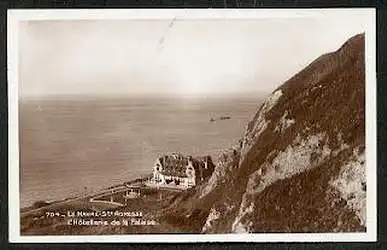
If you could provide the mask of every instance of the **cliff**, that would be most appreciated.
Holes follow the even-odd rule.
[[[198,187],[192,193],[181,198],[181,203],[171,207],[170,212],[164,216],[165,223],[182,225],[187,232],[217,233],[240,232],[350,232],[365,231],[366,206],[365,157],[365,76],[364,53],[364,33],[353,37],[335,52],[324,54],[273,92],[261,106],[247,127],[244,137],[230,149],[221,153],[212,176],[206,184]]]
[[[51,204],[43,204],[42,208],[25,211],[21,217],[21,233],[27,235],[68,234],[98,234],[169,233],[219,233],[276,232],[358,232],[366,230],[365,130],[365,84],[364,33],[349,39],[339,50],[321,56],[273,92],[259,108],[247,126],[244,136],[229,149],[220,153],[214,165],[209,157],[197,158],[197,162],[211,162],[210,167],[206,170],[213,172],[210,178],[191,189],[181,191],[149,189],[143,188],[141,198],[131,199],[128,203],[124,197],[128,185],[138,183],[138,187],[142,187],[145,180],[137,180],[110,189],[106,197],[99,197],[106,202],[98,203],[90,202],[90,196],[73,198]],[[100,211],[114,209],[122,212],[143,211],[142,221],[153,220],[157,221],[157,226],[129,226],[125,225],[89,226],[75,226],[67,221],[75,218],[52,215],[45,213],[54,211],[65,214],[69,211]],[[186,169],[178,162],[169,168],[169,173],[177,167],[180,172]],[[123,219],[119,216],[106,218],[109,222]],[[108,202],[113,199],[126,205],[118,206]],[[123,190],[113,194],[112,189]]]

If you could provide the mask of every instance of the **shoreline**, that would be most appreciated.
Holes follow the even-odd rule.
[[[51,201],[42,200],[38,200],[32,203],[30,206],[26,207],[20,207],[20,214],[21,216],[40,210],[47,209],[48,207],[61,205],[62,204],[68,202],[74,201],[80,199],[85,199],[100,195],[100,194],[113,189],[125,187],[128,185],[140,184],[145,183],[151,176],[152,178],[152,174],[145,175],[147,176],[137,178],[124,182],[120,184],[115,184],[107,187],[101,188],[96,191],[88,193],[83,195],[81,194],[74,196],[67,197],[62,199]],[[46,204],[38,207],[33,206],[40,202]]]
[[[172,231],[179,233],[186,233],[184,226],[169,222],[165,217],[166,213],[188,194],[191,194],[196,187],[184,189],[175,188],[172,186],[154,186],[145,184],[153,174],[147,176],[130,180],[119,185],[115,185],[101,189],[96,192],[84,196],[68,198],[56,201],[42,207],[26,209],[20,211],[20,223],[21,235],[97,235],[103,232],[122,234],[153,233],[163,233]],[[114,221],[119,221],[124,224],[115,225]],[[99,223],[103,223],[104,227],[98,227]],[[138,195],[131,196],[137,192]],[[94,220],[98,224],[94,225]]]

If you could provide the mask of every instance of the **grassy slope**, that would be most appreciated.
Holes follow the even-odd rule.
[[[216,217],[206,232],[211,233],[230,232],[235,218],[239,211],[250,175],[264,166],[269,166],[278,153],[284,150],[293,143],[296,137],[306,138],[309,134],[325,133],[324,143],[333,151],[338,149],[344,141],[348,147],[309,170],[275,182],[261,192],[247,197],[249,201],[257,204],[254,210],[243,218],[244,222],[251,223],[251,232],[289,232],[364,231],[354,213],[346,205],[346,201],[342,199],[334,192],[329,192],[329,181],[338,174],[342,166],[351,156],[353,148],[361,146],[364,150],[364,38],[361,34],[350,40],[338,51],[321,56],[306,68],[289,80],[278,89],[284,93],[274,107],[264,114],[264,118],[271,121],[259,136],[258,140],[250,138],[252,146],[246,153],[241,147],[240,143],[232,149],[225,152],[216,163],[217,167],[208,184],[202,185],[181,194],[167,194],[160,200],[157,195],[149,195],[145,200],[134,202],[122,209],[130,211],[141,209],[149,216],[157,218],[161,225],[157,227],[121,227],[77,228],[65,226],[59,221],[43,224],[34,224],[30,218],[23,221],[26,234],[107,234],[175,232],[200,233],[211,211],[216,210],[220,216]],[[288,117],[294,119],[295,123],[281,134],[274,131],[286,109]],[[260,111],[259,109],[256,116],[248,126],[251,130],[256,124]],[[249,140],[249,130],[247,130],[245,139]],[[341,225],[337,225],[338,220],[342,221]],[[267,169],[262,169],[264,175]],[[339,132],[342,138],[338,139]]]
[[[237,165],[232,159],[222,164],[218,164],[218,168],[231,169],[217,184],[215,189],[206,196],[196,200],[183,203],[166,217],[179,224],[190,225],[186,230],[200,232],[212,207],[222,215],[212,222],[212,226],[206,232],[219,233],[230,232],[234,220],[239,210],[249,177],[254,172],[266,164],[270,164],[278,153],[285,150],[299,135],[303,140],[309,135],[325,133],[324,143],[332,152],[339,149],[344,142],[349,147],[339,152],[336,156],[330,155],[327,160],[315,164],[315,168],[282,180],[278,180],[258,194],[250,196],[248,200],[256,204],[255,209],[242,220],[251,223],[251,231],[260,232],[305,232],[362,231],[366,229],[360,225],[355,213],[346,206],[346,201],[341,199],[336,193],[330,192],[328,182],[338,174],[344,163],[350,159],[353,149],[357,147],[364,149],[365,126],[364,121],[364,35],[358,35],[347,42],[338,51],[323,55],[280,87],[283,94],[275,106],[264,115],[264,119],[271,121],[260,135],[258,140],[252,139],[252,146]],[[282,133],[275,132],[275,128],[286,110],[289,118],[295,119],[296,123]],[[250,130],[254,127],[261,110],[258,110],[257,114],[249,125]],[[195,216],[185,217],[193,211]],[[338,220],[344,222],[337,225]],[[203,188],[198,188],[199,194]],[[266,169],[262,169],[264,175]]]

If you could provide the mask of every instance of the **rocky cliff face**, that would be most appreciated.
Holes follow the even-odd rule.
[[[250,232],[346,232],[365,231],[366,218],[365,145],[365,90],[364,33],[350,39],[338,50],[320,57],[273,92],[260,108],[249,124],[243,138],[234,147],[220,154],[214,173],[206,185],[197,188],[191,201],[176,207],[166,217],[169,222],[174,221],[187,225],[186,231],[207,233]]]

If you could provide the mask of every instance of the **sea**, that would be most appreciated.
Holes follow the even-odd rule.
[[[209,155],[215,160],[221,150],[229,148],[241,138],[248,123],[263,100],[261,96],[240,96],[193,98],[148,97],[68,97],[38,98],[20,101],[19,106],[20,183],[20,208],[29,206],[38,201],[53,201],[84,194],[151,174],[153,165],[157,157],[166,153],[178,152],[192,156]],[[230,119],[218,120],[222,116],[229,116]],[[216,120],[211,122],[211,117]]]

